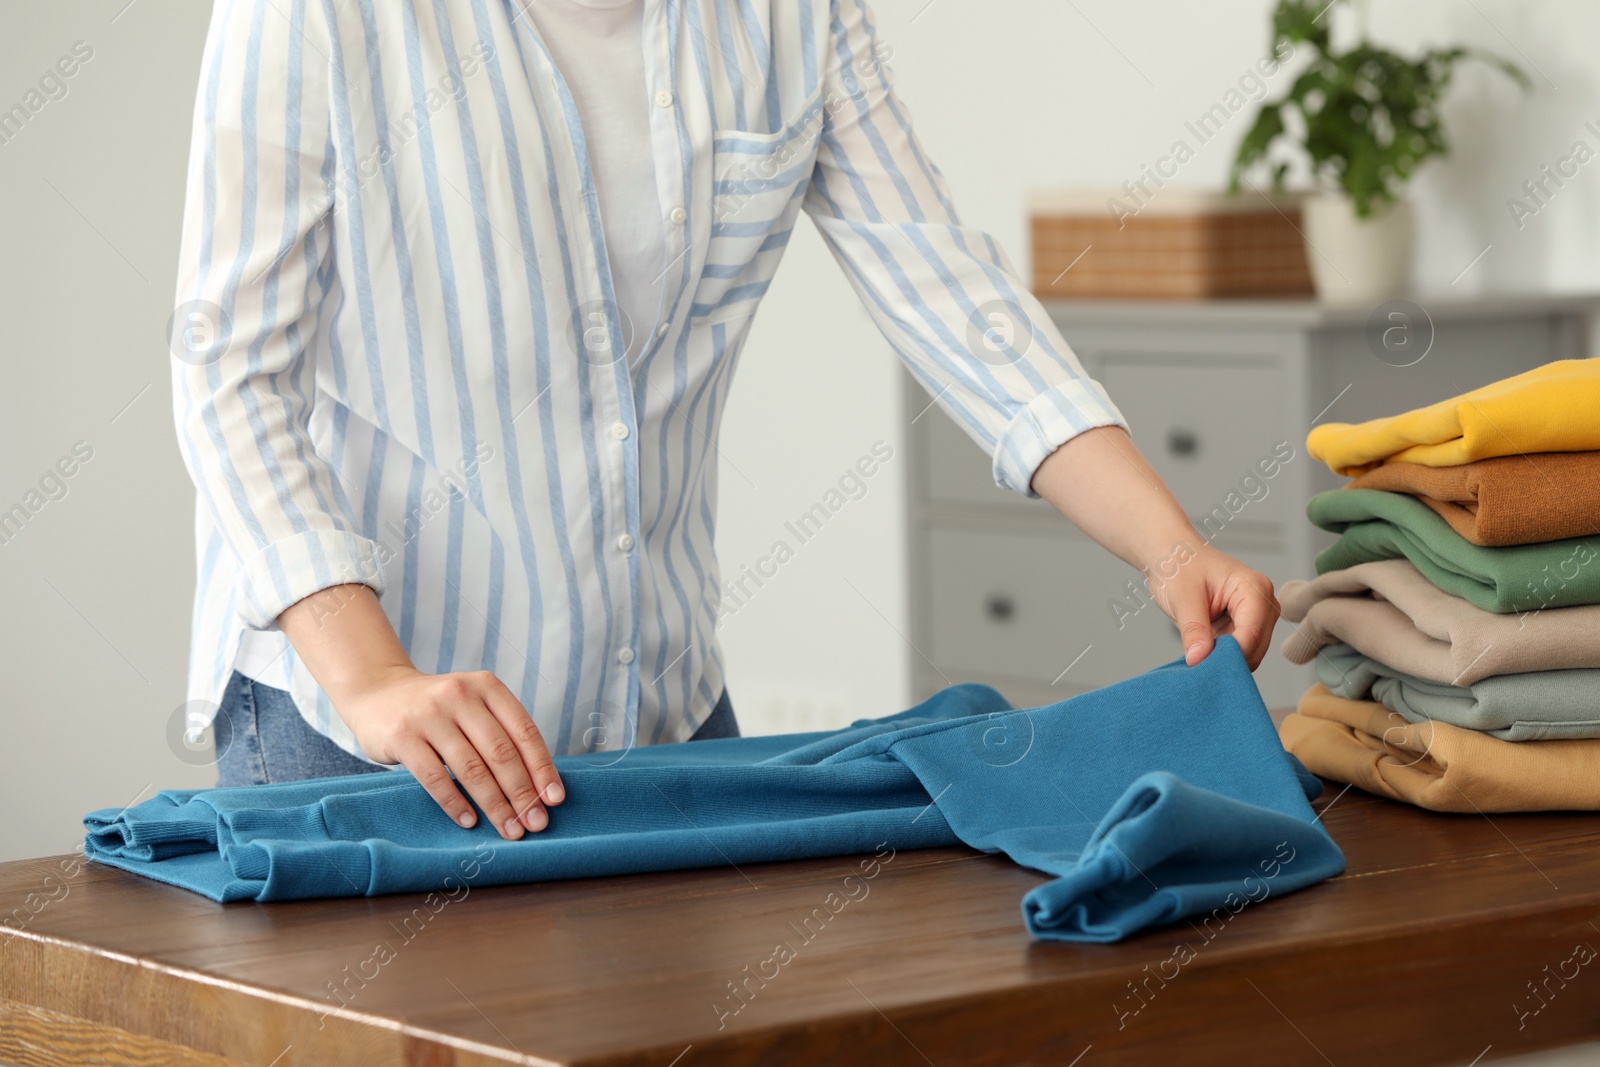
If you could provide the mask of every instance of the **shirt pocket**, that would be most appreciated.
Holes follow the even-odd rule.
[[[713,132],[711,225],[706,257],[696,290],[690,319],[697,325],[725,322],[752,314],[766,291],[786,247],[809,183],[825,118],[820,92],[798,115],[774,132],[723,130]]]

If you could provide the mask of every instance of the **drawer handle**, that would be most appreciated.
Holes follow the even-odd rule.
[[[999,622],[1006,622],[1010,620],[1015,612],[1015,603],[1010,597],[1003,594],[993,594],[985,601],[985,612],[990,619]]]
[[[1197,434],[1190,430],[1178,428],[1169,431],[1166,441],[1169,452],[1174,455],[1186,457],[1194,455],[1198,451],[1199,443]]]

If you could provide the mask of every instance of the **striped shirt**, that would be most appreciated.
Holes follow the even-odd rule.
[[[313,592],[346,582],[371,585],[416,665],[427,672],[491,669],[520,697],[556,754],[685,740],[709,714],[724,685],[716,628],[721,583],[713,550],[718,428],[735,361],[802,208],[809,215],[884,335],[943,409],[993,456],[996,482],[1026,495],[1035,468],[1062,442],[1093,426],[1124,424],[987,234],[960,224],[941,174],[918,145],[863,0],[644,0],[643,41],[651,136],[639,164],[653,167],[667,241],[661,321],[631,347],[616,307],[582,126],[566,83],[516,0],[216,0],[197,97],[173,335],[174,408],[181,451],[199,492],[190,700],[218,701],[246,628],[282,641],[294,701],[312,727],[359,756],[355,739],[273,624],[278,613]]]

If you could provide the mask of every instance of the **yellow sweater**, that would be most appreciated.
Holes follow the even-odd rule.
[[[1313,428],[1306,441],[1309,452],[1341,475],[1356,476],[1389,461],[1402,461],[1437,467],[1453,466],[1492,457],[1530,453],[1600,450],[1600,360],[1569,360],[1555,362],[1423,408],[1360,424],[1331,423]]]

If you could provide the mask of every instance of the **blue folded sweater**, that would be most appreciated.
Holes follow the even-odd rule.
[[[406,771],[243,788],[165,791],[135,807],[97,811],[85,817],[88,857],[223,901],[266,901],[454,889],[461,884],[505,884],[963,844],[996,853],[1054,877],[1025,895],[1022,916],[1036,938],[1111,942],[1142,928],[1205,912],[1236,913],[1244,904],[1313,884],[1343,871],[1343,855],[1314,817],[1307,800],[1321,788],[1282,748],[1235,641],[1225,636],[1207,659],[1192,669],[1177,661],[1124,682],[1046,707],[1017,711],[988,686],[958,684],[899,714],[830,732],[703,741],[557,759],[568,795],[544,832],[507,843],[483,819],[470,831],[455,825]]]

